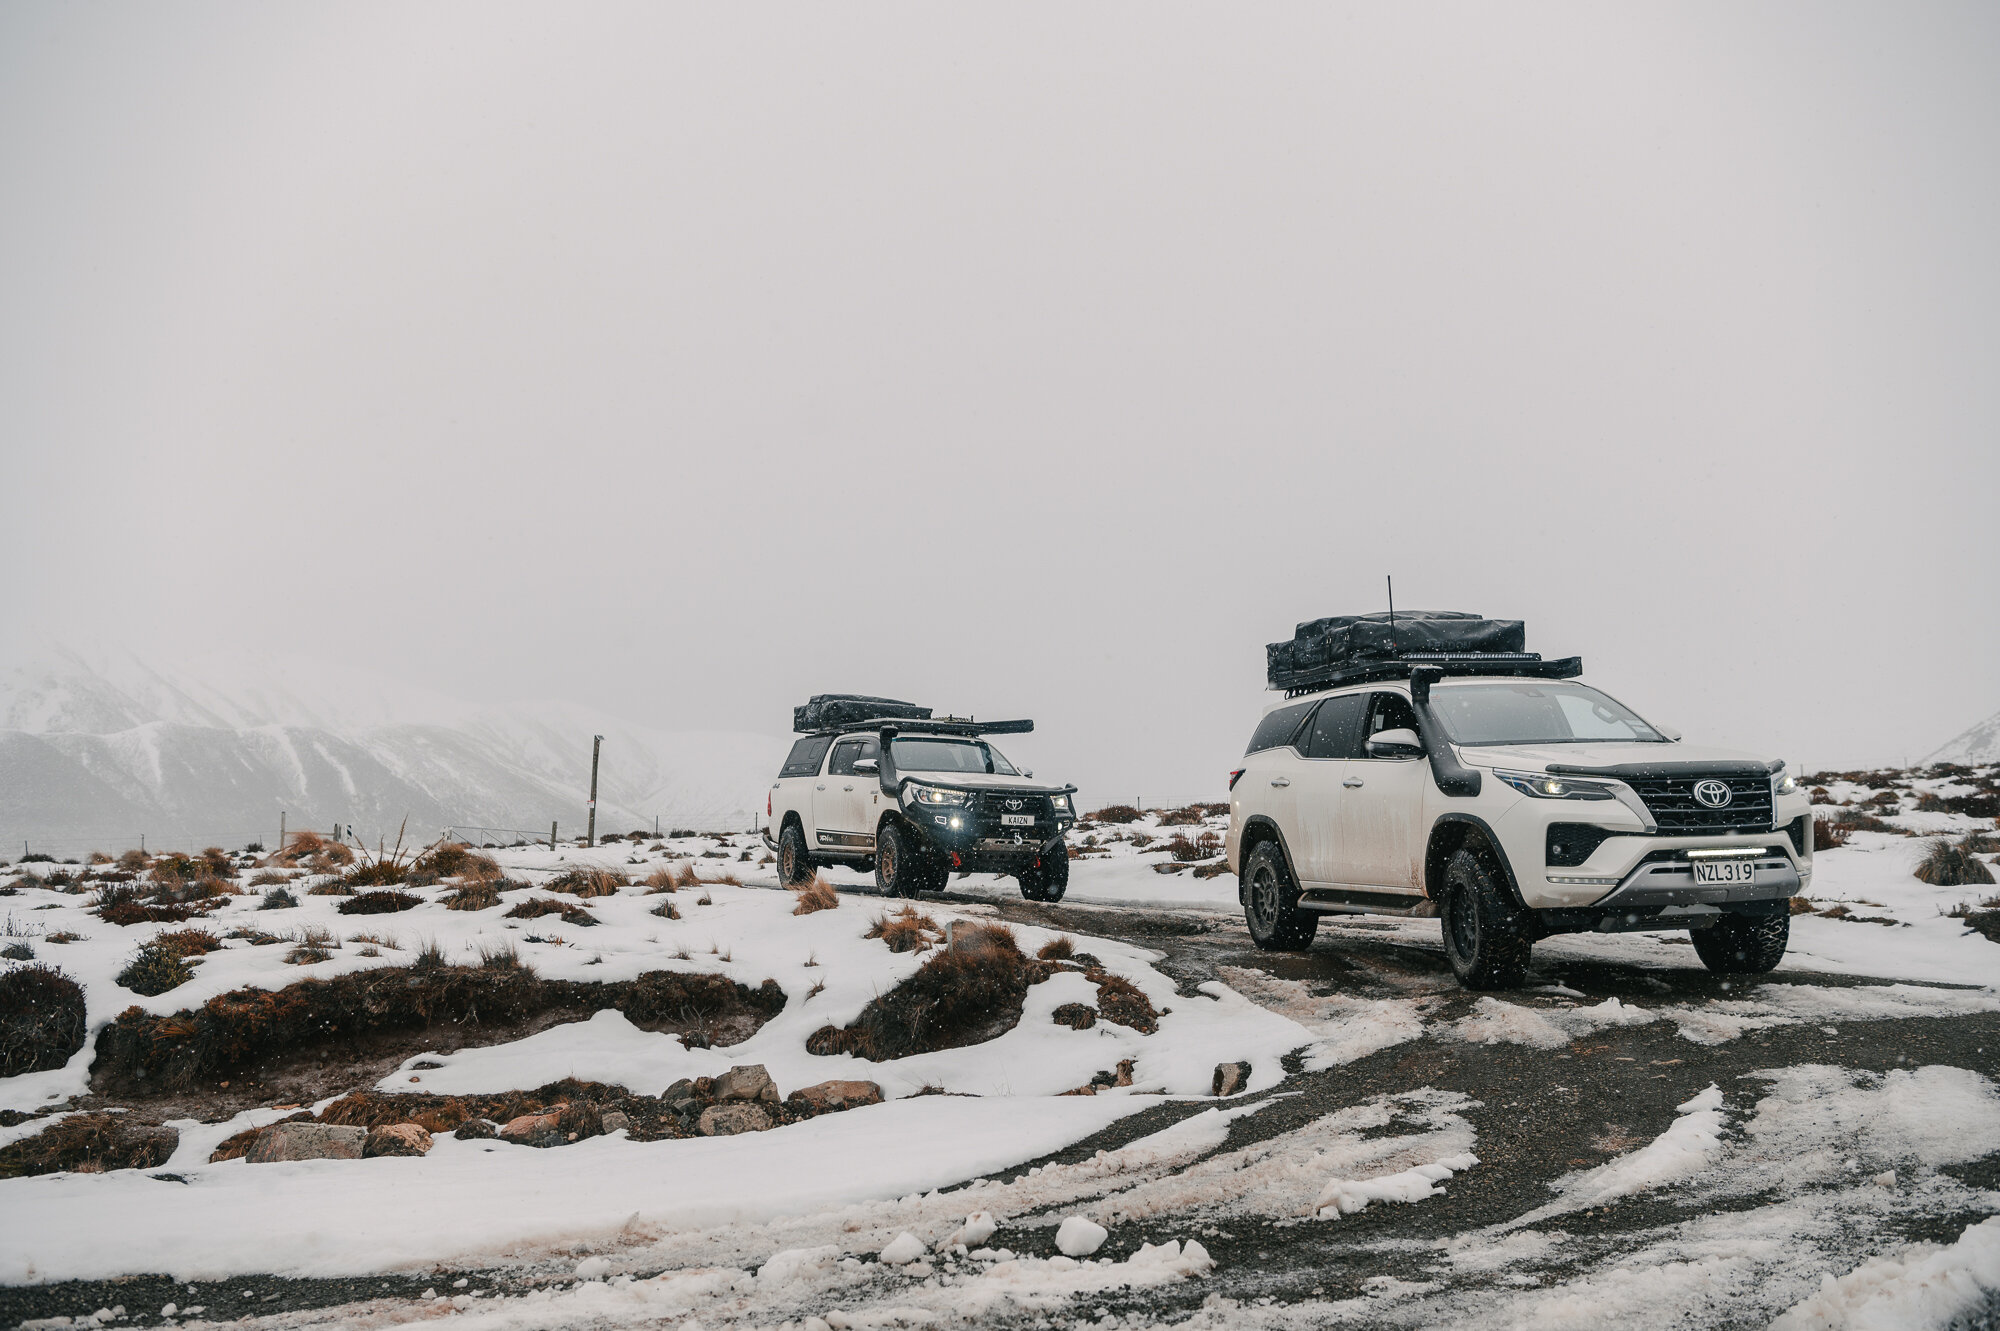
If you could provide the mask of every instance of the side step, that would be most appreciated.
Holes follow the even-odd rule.
[[[1367,914],[1421,918],[1436,918],[1438,913],[1437,903],[1427,898],[1413,898],[1405,894],[1370,890],[1360,888],[1327,887],[1309,889],[1302,894],[1300,905],[1326,913]]]

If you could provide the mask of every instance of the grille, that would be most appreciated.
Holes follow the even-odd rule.
[[[1051,803],[1047,796],[998,794],[987,793],[977,796],[973,804],[974,826],[990,834],[999,834],[1002,829],[1001,818],[1003,814],[1027,815],[1034,818],[1036,828],[1051,823],[1053,815]],[[1006,828],[1007,833],[1030,830],[1022,828]],[[1008,807],[1013,802],[1019,802],[1020,808]]]
[[[1772,807],[1770,783],[1768,775],[1694,774],[1663,778],[1627,778],[1630,785],[1648,807],[1661,832],[1679,834],[1721,833],[1732,831],[1771,831]],[[1694,799],[1695,784],[1707,780],[1722,780],[1731,788],[1731,803],[1719,809],[1711,809]]]

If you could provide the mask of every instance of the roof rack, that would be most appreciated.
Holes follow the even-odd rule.
[[[1324,667],[1315,671],[1300,672],[1280,683],[1286,699],[1351,684],[1406,678],[1420,666],[1451,676],[1504,676],[1561,679],[1577,677],[1583,669],[1580,656],[1546,661],[1537,653],[1435,653],[1410,652],[1396,657]]]
[[[817,735],[837,735],[886,730],[903,733],[938,734],[971,737],[988,734],[1023,734],[1033,732],[1034,721],[1026,719],[980,722],[970,718],[949,717],[930,719],[879,717],[833,726],[825,726],[806,733]]]

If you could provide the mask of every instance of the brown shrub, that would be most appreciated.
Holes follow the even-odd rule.
[[[20,1177],[65,1171],[90,1172],[130,1168],[155,1168],[166,1163],[179,1143],[176,1129],[135,1122],[129,1114],[103,1112],[73,1115],[57,1121],[37,1135],[13,1142],[0,1149],[0,1178]]]
[[[1085,976],[1098,988],[1098,1010],[1104,1020],[1129,1027],[1143,1034],[1153,1034],[1157,1029],[1157,1013],[1142,991],[1123,978],[1101,970],[1088,971]]]
[[[145,852],[137,849],[131,849],[124,852],[118,857],[117,864],[122,871],[136,874],[146,869],[149,864],[149,858]]]
[[[224,945],[218,937],[203,929],[185,928],[177,930],[165,931],[154,937],[153,945],[160,947],[181,958],[201,955],[221,949]]]
[[[823,876],[816,874],[812,880],[795,889],[796,902],[793,914],[797,916],[837,908],[839,904],[838,894],[832,885],[825,880]]]
[[[1037,955],[1039,959],[1052,962],[1069,960],[1075,956],[1075,947],[1073,938],[1065,934],[1061,935],[1045,944],[1038,950]]]
[[[262,887],[287,884],[290,880],[290,875],[270,870],[265,870],[257,873],[248,880],[248,886],[253,887]]]
[[[1052,1013],[1052,1019],[1055,1024],[1063,1025],[1075,1030],[1089,1030],[1095,1025],[1098,1015],[1096,1010],[1085,1004],[1072,1002],[1058,1006]]]
[[[154,996],[168,991],[192,978],[194,970],[183,956],[154,942],[141,945],[116,978],[118,984],[144,996]]]
[[[1943,837],[1932,842],[1925,857],[1913,872],[1919,880],[1935,886],[1956,886],[1990,884],[1995,881],[1990,869],[1966,844],[1970,837],[1955,844]]]
[[[505,918],[522,919],[534,919],[553,914],[560,916],[565,923],[585,927],[597,925],[598,920],[580,905],[555,898],[532,898],[517,903],[506,914]]]
[[[423,898],[411,892],[388,890],[375,890],[359,893],[340,903],[336,909],[342,915],[353,915],[394,913],[410,909],[422,903]]]
[[[1814,817],[1812,822],[1813,838],[1813,850],[1817,852],[1837,849],[1845,845],[1851,833],[1851,829],[1832,820]]]
[[[942,938],[942,931],[933,918],[906,905],[899,914],[878,916],[864,938],[881,938],[892,952],[900,953],[923,950],[931,946],[934,940]]]
[[[1111,805],[1086,816],[1093,822],[1127,824],[1140,820],[1144,816],[1139,809],[1129,805]]]
[[[872,1001],[848,1028],[824,1027],[808,1039],[808,1051],[816,1054],[851,1053],[875,1062],[980,1043],[1004,1033],[1019,1021],[1027,987],[1051,973],[1046,965],[1023,956],[1011,931],[1002,926],[978,926],[956,935],[954,947],[939,951],[896,987]]]
[[[1158,825],[1167,827],[1197,825],[1204,821],[1206,815],[1202,805],[1193,805],[1177,809],[1164,811],[1158,815]]]
[[[1220,852],[1219,840],[1213,832],[1205,832],[1192,842],[1183,834],[1178,833],[1165,843],[1164,848],[1175,862],[1189,863],[1211,858]]]
[[[545,885],[550,889],[588,899],[616,894],[622,888],[631,884],[629,878],[620,871],[594,866],[581,866],[560,874]]]
[[[457,911],[474,911],[488,909],[501,903],[501,884],[496,881],[478,878],[468,878],[464,884],[445,896],[444,903],[447,909]]]
[[[132,1006],[98,1033],[92,1084],[102,1093],[170,1093],[230,1077],[236,1069],[275,1055],[295,1056],[331,1046],[345,1047],[370,1033],[481,1025],[509,1027],[546,1012],[588,1013],[614,1007],[638,1025],[670,1024],[748,1014],[767,1019],[785,1006],[785,993],[771,980],[754,990],[719,976],[653,971],[627,982],[603,983],[543,979],[529,970],[446,965],[421,960],[415,965],[377,968],[322,980],[308,979],[277,990],[246,988],[219,995],[198,1008],[159,1017]]]
[[[0,973],[0,1077],[61,1067],[82,1047],[86,1031],[86,1010],[82,987],[59,968],[38,963],[11,967]]]
[[[663,867],[655,870],[643,880],[643,884],[651,894],[672,893],[677,887],[676,875],[672,869]]]

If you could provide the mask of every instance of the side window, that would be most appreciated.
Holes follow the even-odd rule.
[[[1343,759],[1358,756],[1361,742],[1361,726],[1368,703],[1368,695],[1353,694],[1336,696],[1324,700],[1315,715],[1302,752],[1308,759]]]
[[[828,775],[842,776],[853,775],[855,762],[879,757],[879,741],[873,738],[841,740],[834,748],[828,768]]]
[[[795,743],[779,775],[784,778],[816,775],[821,761],[832,741],[830,736],[808,736]]]
[[[1371,736],[1386,730],[1404,729],[1416,732],[1419,728],[1412,704],[1402,694],[1384,692],[1372,694],[1365,736]],[[1361,756],[1367,756],[1364,747]]]
[[[1265,716],[1256,729],[1245,751],[1245,756],[1291,744],[1303,720],[1314,704],[1303,703],[1276,709]]]

